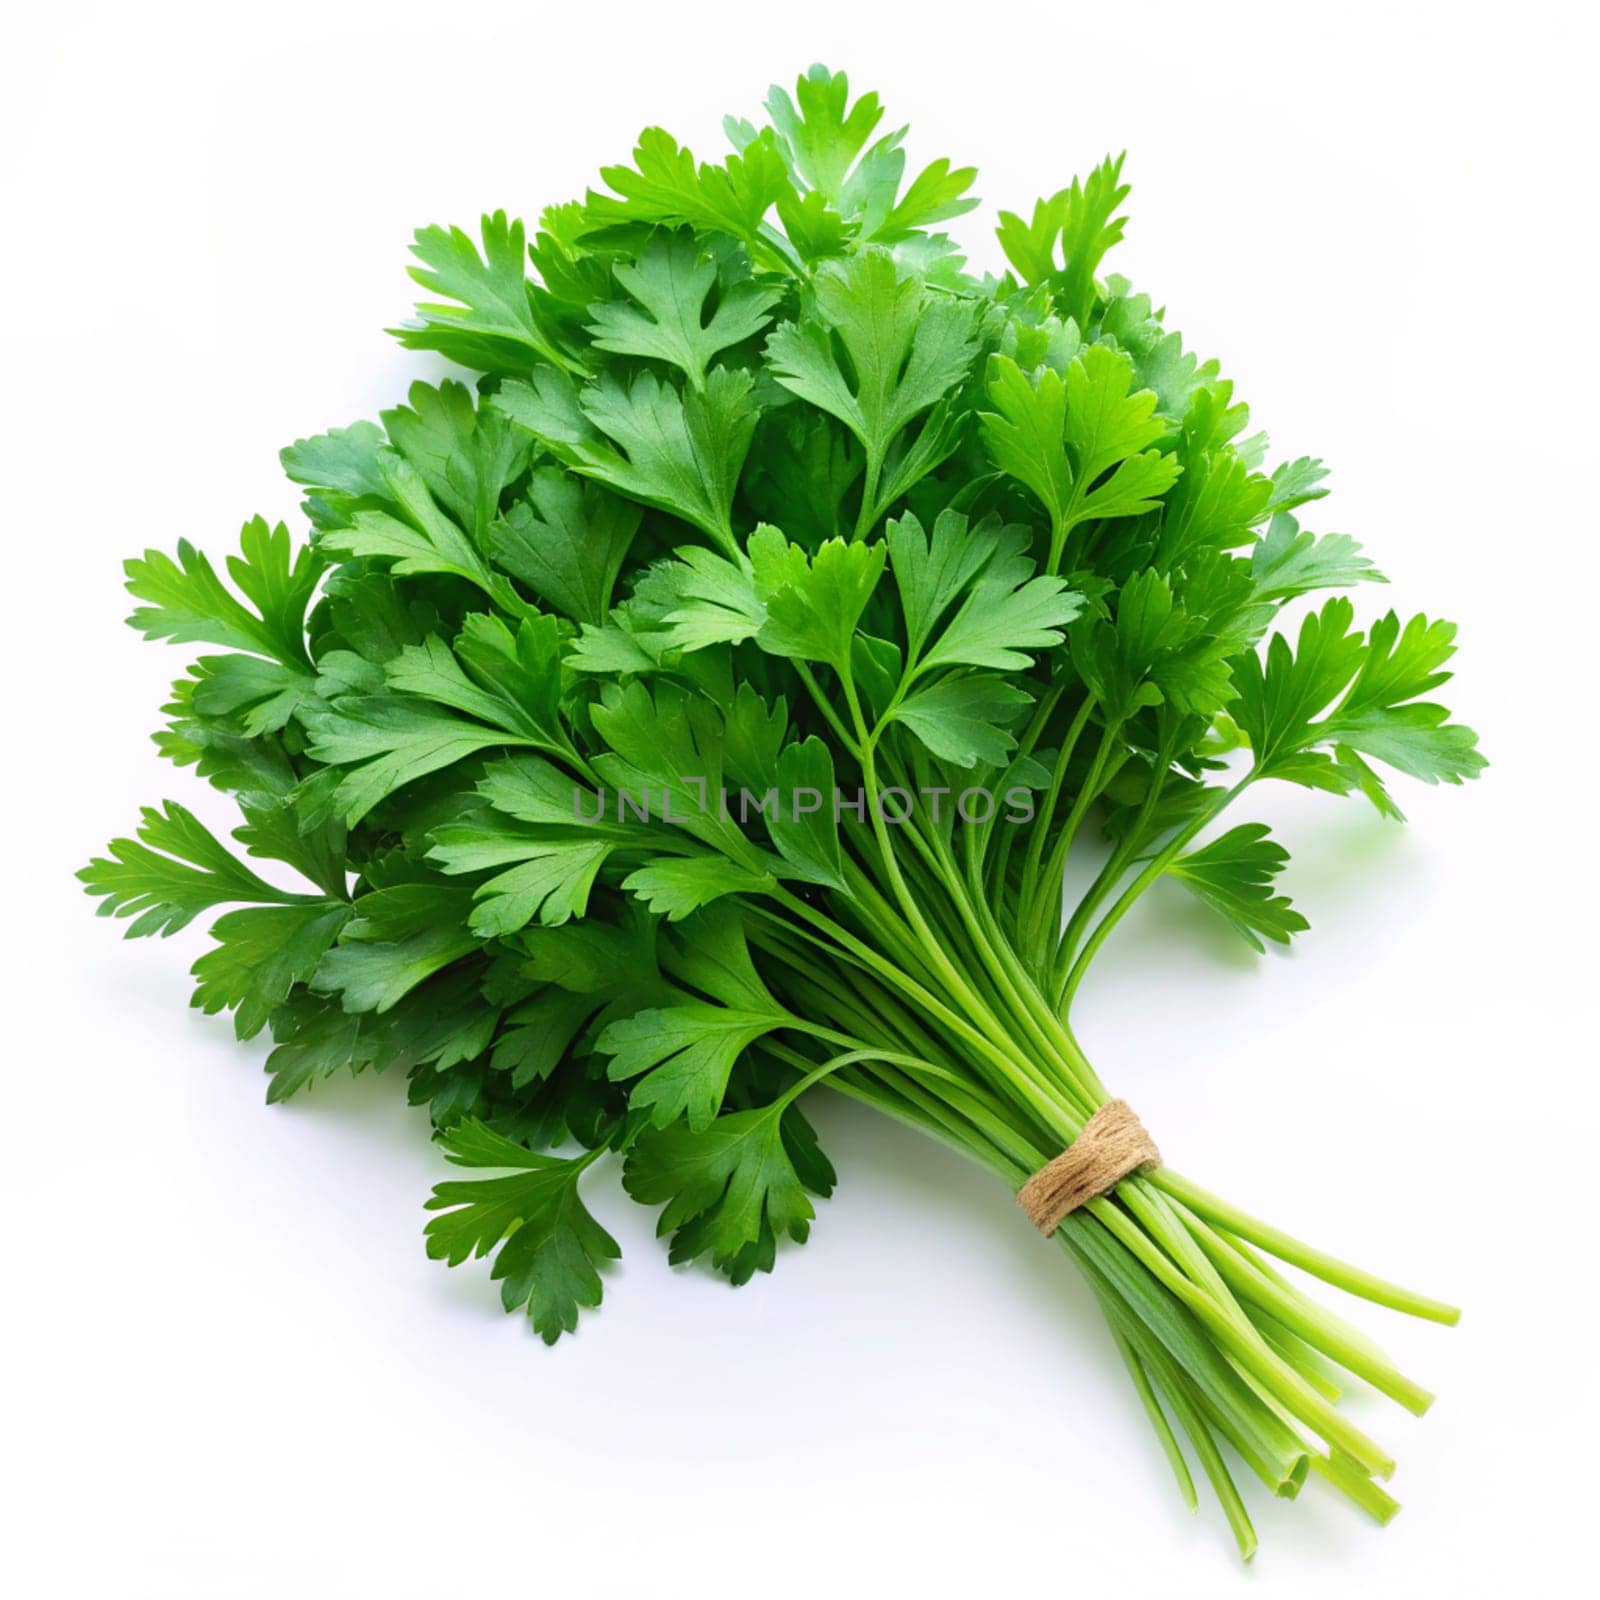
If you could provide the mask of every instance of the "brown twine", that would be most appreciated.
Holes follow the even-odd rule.
[[[1016,1200],[1042,1234],[1051,1235],[1067,1215],[1107,1191],[1128,1175],[1161,1165],[1160,1153],[1133,1110],[1121,1099],[1111,1099],[1093,1113],[1075,1142],[1031,1176],[1018,1192]]]

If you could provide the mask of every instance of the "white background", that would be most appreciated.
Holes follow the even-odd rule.
[[[6,24],[0,202],[5,493],[5,1228],[0,1562],[15,1596],[40,1597],[1154,1593],[1399,1595],[1536,1591],[1588,1550],[1593,1522],[1593,1012],[1595,257],[1594,33],[1578,6],[950,5],[322,4],[36,6]],[[820,57],[880,91],[918,158],[977,162],[987,209],[957,225],[989,265],[993,207],[1017,208],[1126,146],[1133,223],[1112,264],[1155,295],[1202,354],[1219,353],[1282,455],[1324,454],[1336,492],[1309,520],[1362,538],[1395,582],[1362,602],[1442,612],[1463,628],[1453,705],[1481,731],[1494,768],[1469,790],[1404,789],[1411,827],[1314,795],[1260,804],[1296,849],[1289,887],[1315,926],[1292,955],[1254,962],[1165,893],[1120,930],[1083,1002],[1081,1035],[1181,1169],[1302,1234],[1468,1308],[1456,1331],[1360,1315],[1442,1399],[1425,1421],[1358,1399],[1357,1416],[1398,1451],[1404,1515],[1382,1532],[1314,1488],[1293,1506],[1248,1493],[1264,1548],[1244,1574],[1214,1508],[1187,1517],[1085,1289],[984,1175],[906,1133],[823,1099],[815,1111],[842,1178],[808,1245],[742,1292],[665,1264],[648,1217],[595,1178],[592,1203],[626,1250],[601,1312],[551,1352],[502,1312],[483,1266],[450,1272],[423,1256],[421,1201],[444,1169],[394,1081],[341,1082],[269,1111],[255,1045],[185,1009],[196,936],[123,945],[76,890],[70,871],[167,794],[225,821],[215,796],[159,763],[147,737],[180,656],[122,629],[121,558],[186,536],[220,553],[251,513],[297,520],[276,448],[391,403],[425,366],[381,332],[407,314],[410,230],[571,197],[649,121],[719,155],[719,122]]]

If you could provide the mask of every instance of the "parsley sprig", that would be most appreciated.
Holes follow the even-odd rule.
[[[974,173],[939,159],[908,178],[902,131],[880,134],[881,105],[820,66],[769,98],[765,126],[729,119],[732,155],[705,163],[656,128],[584,198],[539,217],[418,233],[413,274],[430,298],[399,337],[476,375],[413,387],[404,405],[283,451],[312,532],[308,544],[254,520],[220,570],[188,544],[128,563],[141,633],[210,648],[175,685],[160,748],[238,801],[240,851],[293,869],[301,886],[282,890],[173,802],[80,875],[130,934],[170,933],[212,910],[215,947],[195,964],[197,1007],[233,1011],[241,1038],[271,1029],[269,1099],[365,1068],[404,1076],[460,1176],[434,1190],[427,1249],[451,1263],[492,1254],[505,1301],[551,1342],[599,1302],[616,1244],[588,1207],[607,1167],[659,1218],[675,1261],[702,1260],[742,1283],[807,1234],[836,1177],[803,1110],[811,1093],[842,1093],[958,1148],[1013,1188],[1078,1135],[1108,1094],[1073,1030],[1073,1002],[1100,952],[1143,895],[1187,891],[1258,951],[1308,927],[1280,886],[1289,854],[1240,804],[1274,781],[1359,797],[1398,819],[1384,772],[1455,785],[1483,767],[1474,736],[1434,701],[1455,643],[1450,624],[1389,614],[1363,628],[1343,590],[1384,580],[1351,538],[1301,527],[1327,491],[1315,459],[1277,465],[1216,362],[1197,360],[1146,297],[1102,266],[1126,226],[1120,157],[998,227],[1007,272],[975,277],[941,224],[971,209]],[[1255,1538],[1221,1446],[1279,1496],[1315,1473],[1383,1520],[1390,1456],[1335,1404],[1347,1373],[1420,1413],[1431,1397],[1272,1263],[1280,1261],[1383,1306],[1448,1323],[1456,1312],[1305,1246],[1163,1167],[1073,1212],[1056,1233],[1098,1298],[1187,1497],[1192,1456],[1212,1484],[1246,1556]],[[1088,888],[1063,916],[1063,871],[1081,853],[1098,864]]]

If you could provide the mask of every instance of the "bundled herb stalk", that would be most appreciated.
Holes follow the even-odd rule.
[[[452,1263],[492,1252],[505,1299],[552,1341],[598,1301],[615,1244],[588,1207],[608,1168],[659,1220],[675,1262],[703,1258],[741,1284],[806,1234],[835,1176],[802,1110],[809,1093],[845,1094],[969,1154],[1015,1191],[1072,1146],[1109,1097],[1070,1023],[1077,990],[1133,905],[1163,879],[1194,894],[1259,950],[1307,926],[1275,886],[1286,852],[1241,806],[1267,781],[1359,796],[1399,818],[1379,766],[1434,784],[1476,775],[1475,738],[1427,698],[1447,677],[1453,627],[1389,614],[1361,632],[1343,596],[1274,633],[1280,610],[1300,597],[1382,579],[1349,537],[1303,531],[1296,514],[1324,494],[1316,460],[1276,466],[1216,363],[1188,353],[1147,297],[1101,266],[1123,229],[1120,160],[1000,223],[1006,275],[975,277],[938,225],[970,209],[973,172],[936,160],[907,182],[901,132],[878,138],[879,102],[819,67],[767,100],[770,124],[726,123],[736,153],[704,165],[657,128],[582,201],[547,209],[530,244],[520,221],[418,233],[413,274],[432,298],[398,337],[478,375],[411,389],[406,405],[283,451],[312,527],[309,544],[253,520],[222,574],[190,545],[128,563],[142,634],[212,647],[175,686],[161,750],[238,800],[243,854],[294,869],[264,876],[172,802],[80,875],[133,935],[172,932],[219,906],[194,1003],[271,1038],[269,1101],[346,1070],[401,1073],[463,1177],[435,1189],[427,1248]],[[1391,1458],[1335,1405],[1347,1375],[1421,1413],[1431,1397],[1277,1268],[1284,1261],[1379,1305],[1448,1323],[1456,1312],[1314,1251],[1148,1158],[1047,1226],[1090,1283],[1190,1503],[1189,1445],[1248,1555],[1255,1539],[1222,1450],[1283,1497],[1315,1472],[1382,1520]],[[1072,851],[1091,853],[1099,871],[1063,918],[1062,873]]]

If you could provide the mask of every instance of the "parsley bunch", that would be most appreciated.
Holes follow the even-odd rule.
[[[253,520],[221,571],[187,542],[127,565],[143,635],[208,647],[174,687],[159,747],[238,801],[240,854],[170,801],[80,875],[132,935],[169,934],[219,907],[193,1003],[232,1014],[241,1039],[271,1031],[269,1101],[346,1070],[402,1075],[461,1177],[434,1190],[427,1249],[452,1264],[490,1254],[505,1297],[551,1342],[598,1302],[615,1243],[587,1205],[594,1167],[659,1214],[674,1262],[701,1258],[741,1284],[806,1235],[835,1178],[802,1107],[811,1090],[844,1094],[958,1148],[1014,1189],[1077,1136],[1107,1094],[1070,1025],[1076,991],[1133,903],[1163,878],[1181,884],[1259,950],[1307,926],[1276,885],[1287,854],[1260,823],[1220,819],[1268,780],[1359,796],[1398,818],[1382,769],[1455,784],[1482,767],[1473,735],[1428,698],[1447,678],[1453,627],[1389,614],[1362,631],[1342,596],[1273,631],[1287,603],[1381,578],[1352,539],[1302,530],[1296,513],[1325,494],[1314,459],[1275,466],[1218,364],[1190,354],[1147,297],[1101,267],[1124,227],[1120,159],[999,224],[1006,275],[974,277],[941,224],[971,209],[974,172],[939,159],[908,178],[902,131],[879,135],[880,103],[819,67],[767,100],[768,124],[727,121],[735,154],[703,164],[657,128],[583,200],[545,210],[532,237],[503,214],[416,235],[414,276],[430,297],[399,339],[477,373],[476,384],[419,382],[393,411],[289,446],[283,467],[306,492],[309,543]],[[1420,1413],[1431,1397],[1273,1265],[1274,1257],[1384,1306],[1449,1323],[1457,1313],[1302,1245],[1163,1166],[1072,1212],[1054,1236],[1092,1285],[1186,1497],[1195,1498],[1184,1438],[1248,1554],[1255,1539],[1221,1447],[1280,1496],[1316,1472],[1382,1520],[1391,1459],[1334,1404],[1347,1373]],[[1063,918],[1063,867],[1089,848],[1099,871]]]

